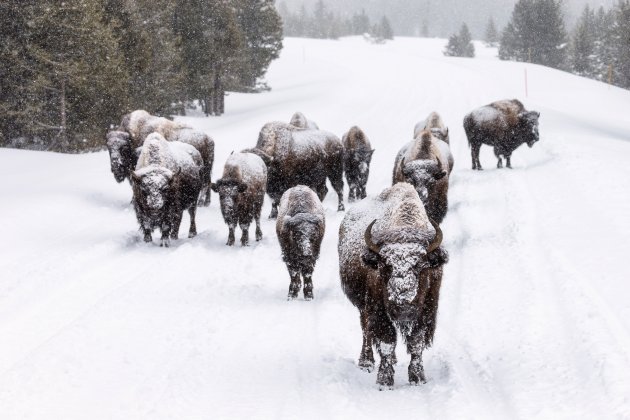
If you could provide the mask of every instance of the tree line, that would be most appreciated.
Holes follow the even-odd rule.
[[[349,16],[341,16],[331,11],[323,0],[319,0],[314,6],[313,10],[309,11],[303,3],[298,12],[291,12],[284,1],[279,3],[278,9],[284,23],[284,36],[329,39],[337,39],[342,36],[361,35],[368,34],[378,40],[391,40],[394,36],[392,27],[388,18],[384,15],[379,22],[372,22],[364,9]]]
[[[566,31],[561,0],[520,0],[515,4],[509,23],[502,31],[498,31],[493,19],[489,19],[485,33],[485,42],[492,46],[499,46],[499,59],[535,63],[571,72],[578,75],[595,79],[628,89],[630,89],[630,0],[620,0],[611,8],[607,10],[602,6],[596,10],[586,5],[579,20],[572,31]],[[463,24],[459,33],[451,36],[445,50],[444,55],[466,57],[474,57],[474,51],[467,26]]]
[[[272,0],[87,0],[62,2],[55,0],[5,0],[0,3],[0,105],[0,145],[64,151],[79,151],[101,147],[107,127],[119,123],[121,115],[134,109],[144,109],[157,116],[181,113],[185,107],[199,104],[207,115],[222,115],[226,91],[256,92],[267,88],[262,79],[271,61],[277,58],[282,47],[282,22]]]

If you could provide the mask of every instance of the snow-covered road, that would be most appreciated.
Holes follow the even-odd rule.
[[[367,194],[376,194],[390,184],[395,153],[412,135],[414,124],[436,109],[450,127],[455,164],[449,195],[450,209],[442,228],[451,259],[445,271],[435,344],[424,356],[428,383],[415,388],[407,384],[408,357],[399,344],[395,390],[379,393],[374,376],[355,367],[361,343],[358,313],[341,292],[338,273],[337,230],[344,213],[337,213],[334,193],[326,197],[327,231],[314,277],[315,301],[285,301],[289,283],[266,202],[262,242],[246,248],[224,246],[227,236],[215,195],[211,206],[198,211],[198,237],[176,241],[171,249],[143,244],[130,203],[130,185],[114,183],[106,152],[75,156],[1,149],[0,159],[0,222],[6,237],[0,244],[0,419],[211,419],[234,418],[286,419],[359,418],[630,418],[630,264],[630,131],[630,92],[539,66],[528,65],[529,97],[524,96],[524,64],[496,61],[492,51],[477,44],[478,59],[444,58],[441,53],[445,40],[398,39],[385,45],[372,45],[357,37],[334,41],[287,39],[280,59],[272,65],[268,78],[273,91],[257,95],[231,94],[226,101],[227,114],[220,118],[187,117],[182,120],[213,135],[217,145],[214,175],[218,176],[229,153],[255,144],[260,126],[271,120],[287,120],[297,110],[340,136],[355,123],[364,129],[376,150]],[[461,121],[468,111],[495,100],[516,97],[541,114],[541,141],[531,149],[524,146],[513,154],[513,170],[498,170],[491,149],[482,147],[483,172],[473,172]],[[185,214],[181,232],[189,227]]]

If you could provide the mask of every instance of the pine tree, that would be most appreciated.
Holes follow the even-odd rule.
[[[511,20],[502,34],[499,55],[500,59],[507,59],[519,61],[528,61],[556,68],[563,68],[566,63],[566,34],[561,9],[561,2],[557,0],[519,0],[514,7]]]
[[[254,91],[265,86],[257,86],[259,79],[264,76],[272,60],[278,58],[282,45],[282,23],[279,15],[275,8],[273,0],[239,0],[236,9],[236,18],[243,36],[243,43],[240,52],[239,63],[236,69],[238,73],[237,85],[232,88],[241,91]]]
[[[352,23],[353,29],[352,33],[355,35],[362,35],[371,31],[371,25],[370,20],[363,8],[360,14],[354,14],[352,18]]]
[[[109,125],[118,121],[121,108],[126,108],[128,97],[126,89],[128,77],[124,60],[118,50],[118,44],[111,30],[104,25],[102,4],[95,0],[84,0],[80,2],[64,2],[39,0],[33,8],[30,24],[33,28],[28,46],[34,62],[34,78],[28,86],[29,95],[42,102],[36,110],[30,113],[28,129],[46,140],[50,148],[72,151],[101,144],[103,134]]]
[[[610,29],[613,51],[611,59],[612,83],[616,85],[630,90],[630,0],[621,0],[614,6],[613,11],[614,21]]]
[[[393,40],[394,36],[392,28],[388,18],[384,15],[381,20],[380,27],[380,36],[385,40]]]
[[[173,22],[173,31],[180,37],[182,44],[183,63],[186,74],[186,96],[188,100],[199,99],[206,114],[222,115],[224,111],[224,98],[227,87],[238,84],[235,73],[236,65],[242,43],[242,34],[238,26],[234,10],[225,0],[178,0]]]
[[[586,5],[579,21],[572,36],[571,49],[571,58],[570,62],[572,71],[576,74],[589,77],[593,77],[596,71],[595,52],[595,15],[588,5]]]
[[[468,28],[465,22],[460,29],[460,31],[458,34],[454,34],[449,37],[449,41],[443,54],[447,56],[466,57],[474,57],[475,53],[474,45],[472,43],[471,39],[471,35]]]
[[[494,46],[498,45],[499,39],[498,31],[497,30],[493,17],[490,17],[485,31],[485,42],[490,46]]]

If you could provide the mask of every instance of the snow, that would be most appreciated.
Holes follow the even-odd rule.
[[[630,418],[630,265],[626,262],[630,241],[630,129],[630,92],[555,70],[521,63],[501,62],[477,43],[480,59],[442,57],[445,40],[400,38],[378,46],[354,37],[338,41],[285,39],[281,58],[272,64],[268,77],[272,91],[257,95],[229,94],[224,118],[184,117],[181,122],[209,133],[216,141],[215,165],[218,169],[232,151],[255,146],[260,128],[268,121],[283,120],[299,109],[330,132],[341,134],[354,124],[365,130],[375,148],[367,194],[376,195],[390,184],[395,154],[410,137],[414,124],[436,110],[449,128],[456,165],[450,179],[448,215],[441,226],[450,261],[445,268],[435,342],[423,355],[427,384],[411,387],[407,381],[408,354],[398,345],[394,390],[378,392],[375,372],[365,373],[355,366],[362,343],[358,312],[344,296],[339,283],[337,249],[338,227],[342,217],[331,189],[324,203],[328,227],[313,278],[316,295],[314,301],[285,301],[289,278],[274,231],[274,221],[262,220],[263,241],[247,247],[226,248],[224,227],[217,201],[197,212],[198,237],[174,241],[169,249],[143,243],[130,202],[131,187],[112,178],[107,152],[74,156],[0,149],[0,212],[5,238],[0,245],[0,419],[9,419],[392,418],[574,418]],[[498,170],[491,148],[481,147],[482,172],[473,171],[462,125],[463,116],[478,107],[503,98],[521,98],[527,109],[540,111],[540,140],[533,148],[521,147],[512,155],[513,170]],[[528,69],[529,97],[525,97],[524,68]],[[268,199],[262,214],[270,212]]]

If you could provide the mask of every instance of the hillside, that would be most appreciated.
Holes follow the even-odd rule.
[[[625,260],[630,244],[630,92],[543,67],[495,60],[493,51],[476,44],[480,59],[443,58],[444,40],[400,39],[384,45],[371,45],[356,37],[335,41],[286,39],[284,50],[267,75],[272,92],[256,95],[230,94],[224,118],[187,117],[180,119],[211,134],[216,143],[215,178],[219,177],[229,152],[253,146],[264,122],[288,119],[298,110],[339,137],[355,123],[364,129],[375,148],[368,194],[373,195],[390,185],[395,153],[412,135],[414,124],[436,109],[449,126],[455,164],[449,193],[450,211],[442,227],[451,260],[445,269],[435,343],[424,357],[428,384],[413,388],[407,382],[408,358],[399,340],[395,390],[379,393],[375,375],[356,368],[361,342],[358,311],[348,302],[339,285],[336,232],[344,213],[337,213],[334,193],[326,196],[327,230],[314,278],[315,301],[285,301],[290,279],[280,256],[268,199],[264,206],[263,241],[247,248],[224,246],[228,235],[214,194],[211,207],[198,210],[198,237],[178,240],[170,250],[141,242],[127,184],[116,184],[110,172],[107,152],[75,156],[0,149],[0,219],[7,235],[0,246],[0,419],[151,419],[254,418],[258,419],[387,418],[630,418],[630,267]],[[531,149],[523,146],[512,155],[513,170],[498,170],[491,148],[481,148],[482,172],[473,172],[461,120],[468,111],[495,100],[515,97],[540,113],[541,140]],[[528,67],[528,98],[524,88],[524,67]],[[180,231],[189,228],[186,214]]]

